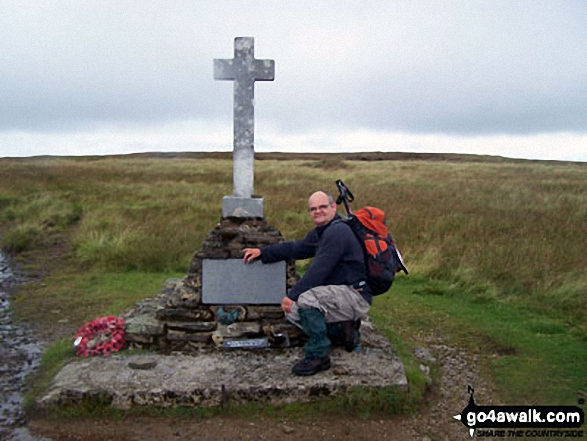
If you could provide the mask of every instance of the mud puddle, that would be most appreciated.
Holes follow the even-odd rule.
[[[43,348],[35,342],[31,331],[22,325],[14,322],[11,308],[12,298],[10,294],[11,288],[23,281],[22,277],[17,276],[12,270],[6,257],[0,251],[0,439],[17,441],[40,440],[45,438],[33,437],[26,427],[26,422],[23,404],[25,389],[25,378],[39,366]]]

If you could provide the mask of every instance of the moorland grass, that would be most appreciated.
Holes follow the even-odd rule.
[[[390,226],[411,271],[409,278],[400,278],[390,293],[375,302],[372,316],[387,328],[391,337],[408,340],[443,317],[440,331],[458,343],[478,348],[505,401],[515,401],[515,396],[567,402],[587,392],[587,377],[583,354],[587,353],[587,241],[587,168],[584,164],[486,160],[482,161],[352,161],[339,157],[299,158],[292,160],[261,160],[255,164],[255,188],[265,199],[265,217],[289,239],[300,238],[311,226],[304,209],[308,195],[316,189],[335,190],[334,181],[342,178],[356,196],[354,206],[377,205],[388,213]],[[195,250],[220,219],[221,197],[232,192],[232,165],[229,159],[183,158],[108,157],[102,158],[52,158],[0,159],[0,224],[3,232],[2,249],[25,254],[50,245],[50,238],[59,233],[69,238],[71,257],[61,264],[64,271],[46,279],[46,287],[27,289],[26,299],[14,303],[24,319],[35,319],[40,309],[73,311],[83,305],[83,314],[69,313],[73,321],[125,308],[133,301],[153,295],[169,274],[184,273]],[[133,288],[148,273],[154,278],[143,290]],[[108,280],[128,280],[119,287],[110,286]]]
[[[94,269],[75,271],[65,266],[64,271],[47,275],[40,286],[27,285],[22,287],[21,294],[14,300],[14,305],[20,315],[24,317],[34,318],[34,322],[49,326],[53,322],[59,320],[66,323],[73,323],[78,329],[83,323],[99,316],[116,315],[133,307],[138,302],[154,295],[160,290],[163,282],[168,278],[184,277],[185,273],[170,273],[133,271],[123,272],[102,271]]]
[[[393,289],[394,293],[376,298],[372,310],[373,319],[385,329],[393,343],[403,339],[426,345],[426,338],[432,336],[450,345],[465,348],[485,361],[484,367],[497,387],[501,399],[507,403],[544,404],[567,404],[586,394],[587,345],[585,340],[574,335],[571,327],[561,318],[530,310],[524,306],[487,299],[482,300],[454,285],[444,282],[432,281],[418,276],[400,279]],[[419,330],[419,335],[414,335],[414,330]],[[462,378],[464,388],[466,379]]]

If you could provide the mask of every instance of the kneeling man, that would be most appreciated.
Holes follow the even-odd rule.
[[[361,245],[351,229],[336,212],[336,203],[329,193],[318,191],[310,196],[308,203],[308,210],[315,227],[301,240],[275,244],[257,248],[248,248],[244,250],[244,261],[248,263],[259,257],[263,263],[271,263],[284,260],[314,258],[306,273],[288,292],[281,305],[288,319],[302,328],[308,337],[305,349],[305,357],[293,366],[293,374],[307,376],[330,368],[330,343],[327,324],[340,323],[343,331],[345,348],[351,352],[357,343],[360,319],[368,313],[372,299],[366,280],[364,257]]]

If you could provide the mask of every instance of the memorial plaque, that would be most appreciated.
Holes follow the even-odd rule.
[[[202,264],[202,303],[207,304],[228,304],[232,305],[247,304],[272,304],[279,305],[286,293],[286,262],[280,262],[269,264],[264,264],[258,261],[246,265],[241,259],[203,259]]]
[[[267,338],[258,338],[256,339],[239,340],[231,341],[224,341],[222,345],[223,348],[232,349],[257,349],[266,348],[270,345]]]

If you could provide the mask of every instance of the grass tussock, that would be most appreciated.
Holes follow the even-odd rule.
[[[82,218],[82,208],[79,204],[69,201],[61,195],[53,196],[47,193],[26,194],[23,199],[4,199],[4,204],[0,204],[0,220],[13,224],[14,226],[5,233],[2,244],[7,251],[18,252],[32,249],[42,243],[44,237],[49,234],[66,230],[76,224]]]

